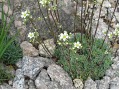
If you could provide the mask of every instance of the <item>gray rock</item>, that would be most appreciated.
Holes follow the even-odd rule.
[[[21,1],[19,0],[14,0],[14,6],[15,8],[19,8],[21,5]]]
[[[45,65],[43,66],[48,67],[49,67],[49,65],[56,63],[51,59],[40,57],[39,57],[35,59],[39,59],[39,61],[41,61],[45,63]]]
[[[115,73],[117,72],[111,68],[107,70],[106,71],[105,75],[111,77],[112,78],[116,76]]]
[[[111,79],[110,85],[110,89],[118,89],[119,87],[119,76],[117,77],[115,77]]]
[[[117,62],[119,61],[119,56],[118,56],[113,59],[112,60],[112,61]]]
[[[16,64],[16,65],[18,68],[22,68],[22,60],[19,60]]]
[[[9,80],[8,83],[8,84],[12,86],[13,84],[13,80]]]
[[[103,20],[104,19],[100,19],[99,22],[98,28],[96,34],[95,38],[96,36],[96,38],[100,38],[100,39],[105,37],[104,31],[105,32],[107,30],[108,26]],[[97,21],[96,19],[93,23],[92,30],[93,28],[92,33],[94,35],[96,29]],[[102,30],[102,31],[101,32],[101,30]]]
[[[4,4],[3,8],[4,12],[10,16],[10,14],[11,16],[13,12],[12,11],[9,5],[5,4]]]
[[[36,88],[34,84],[34,81],[33,80],[29,80],[28,83],[29,89],[35,89]]]
[[[26,40],[26,33],[27,33],[27,29],[25,25],[23,25],[21,27],[17,27],[17,29],[20,31],[20,35],[19,34],[20,42],[25,41]],[[29,55],[30,54],[31,55],[32,54],[32,56],[37,55],[36,51],[34,54],[32,51],[35,51],[35,49],[33,49],[32,51],[28,49],[28,47],[26,48],[26,46],[25,47],[23,46],[24,48],[26,48],[26,49],[24,49],[24,53],[23,53],[23,56],[24,54],[26,55],[26,54]],[[31,48],[32,46],[30,45]],[[28,53],[27,51],[29,51]],[[28,50],[26,51],[26,50]]]
[[[110,83],[110,89],[119,89],[119,77],[116,77],[112,79]]]
[[[29,87],[26,83],[25,85],[25,89],[29,89]]]
[[[114,62],[112,65],[112,69],[114,70],[118,70],[119,72],[119,60],[118,62]]]
[[[26,79],[25,82],[25,89],[28,89],[29,88],[28,81],[30,81]]]
[[[41,70],[41,71],[38,77],[36,78],[35,83],[36,87],[39,89],[47,89],[48,87],[46,86],[50,83],[50,79],[48,75],[46,70],[45,69]]]
[[[97,85],[96,86],[98,90],[99,88],[100,80],[95,80],[95,81]]]
[[[119,89],[119,84],[116,84],[115,82],[112,84],[110,84],[110,89]]]
[[[32,44],[26,41],[25,41],[21,43],[20,46],[21,47],[23,51],[23,55],[26,56],[38,56],[39,54],[38,55],[38,51],[35,47],[34,48]]]
[[[75,3],[71,1],[73,0],[60,0],[58,1],[60,6],[61,6],[63,11],[67,14],[74,14],[75,12],[75,6],[74,8],[75,4]]]
[[[15,26],[15,27],[19,27],[22,26],[22,22],[20,21],[15,20],[14,22]]]
[[[101,80],[99,81],[100,82],[96,84],[98,84],[98,88],[101,89],[109,89],[110,79],[110,77],[106,76]]]
[[[96,81],[93,81],[89,76],[88,78],[85,82],[84,87],[84,89],[98,89],[96,88],[97,84],[94,82]]]
[[[119,82],[119,76],[117,77],[111,78],[111,82]]]
[[[16,75],[13,82],[13,88],[18,89],[23,89],[24,87],[25,81],[23,73],[21,69],[17,69],[16,71]]]
[[[23,74],[27,76],[32,79],[34,79],[36,76],[44,66],[45,64],[45,62],[39,60],[39,58],[35,58],[26,56],[24,56],[22,60],[22,68]]]
[[[119,89],[119,77],[114,77],[116,78],[112,78],[110,84],[110,89]]]
[[[111,6],[110,2],[107,0],[103,2],[103,7],[110,8]]]
[[[48,85],[48,87],[47,85],[48,89],[62,89],[62,88],[59,83],[55,81],[51,81]]]
[[[0,85],[0,89],[12,89],[12,87],[6,83],[2,83],[4,84]]]
[[[54,64],[53,64],[49,66],[47,70],[47,72],[49,75],[52,81],[56,81],[60,83],[61,87],[65,89],[72,89],[73,88],[73,84],[71,79],[67,73],[63,70],[64,69],[59,66]]]
[[[44,44],[43,43],[39,45],[39,53],[42,55],[44,55],[48,57],[52,57],[52,56],[54,53],[55,47],[56,45],[54,43],[54,39],[48,39],[44,41]],[[42,44],[43,46],[45,44],[46,47],[49,51],[47,54],[46,50],[43,48]],[[50,52],[51,54],[48,53]]]
[[[99,14],[98,14],[100,10],[100,7],[98,7],[97,10],[95,10],[93,18],[98,20],[99,16]],[[105,16],[107,12],[108,11],[104,8],[102,8],[101,12],[101,16]]]

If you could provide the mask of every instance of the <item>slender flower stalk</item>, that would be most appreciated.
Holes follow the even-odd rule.
[[[103,45],[107,36],[110,26],[110,22],[108,25],[108,27],[105,37],[101,46],[101,49]],[[117,8],[118,0],[117,1],[117,2],[116,2],[114,10],[110,21],[112,21],[113,18],[115,13],[116,8]],[[109,36],[111,36],[110,34]]]

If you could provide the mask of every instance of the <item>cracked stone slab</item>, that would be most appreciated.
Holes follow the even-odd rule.
[[[22,70],[24,75],[30,77],[28,78],[34,79],[36,76],[44,66],[45,64],[45,62],[44,62],[38,58],[28,57],[29,56],[24,56],[22,60]]]
[[[60,86],[64,89],[70,89],[74,88],[73,85],[72,81],[67,72],[64,71],[63,68],[62,68],[59,66],[55,64],[53,64],[49,66],[47,70],[47,72],[49,75],[52,81],[56,81],[60,83]]]
[[[16,73],[13,83],[13,88],[18,89],[24,89],[25,79],[23,73],[21,69],[17,69],[16,72]]]

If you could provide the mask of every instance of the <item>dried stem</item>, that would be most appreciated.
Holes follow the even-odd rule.
[[[109,22],[108,26],[108,30],[107,31],[104,39],[102,44],[100,48],[102,48],[103,45],[107,36],[110,26],[110,22]],[[112,21],[113,17],[114,17],[115,11],[117,7],[118,2],[117,1],[112,15],[112,16],[110,21]],[[109,13],[108,12],[108,7],[107,10],[107,17]]]

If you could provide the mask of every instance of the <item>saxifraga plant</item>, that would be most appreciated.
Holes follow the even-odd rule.
[[[83,80],[84,80],[89,76],[90,76],[94,79],[99,79],[103,77],[105,72],[110,66],[112,62],[111,61],[111,55],[110,53],[111,47],[107,47],[108,43],[105,42],[107,37],[110,36],[111,38],[111,34],[109,35],[111,25],[111,21],[112,21],[115,15],[116,8],[118,7],[118,0],[116,0],[114,9],[110,18],[110,22],[108,22],[108,27],[106,31],[105,36],[103,39],[96,39],[95,37],[97,33],[101,17],[101,12],[103,7],[106,9],[107,13],[107,19],[110,12],[108,11],[111,6],[110,5],[104,6],[103,5],[103,4],[105,0],[90,0],[90,3],[89,0],[71,0],[69,1],[74,2],[74,4],[67,8],[72,8],[74,12],[70,14],[73,18],[72,25],[70,26],[63,27],[64,20],[62,20],[61,10],[62,12],[63,10],[64,9],[60,9],[65,5],[60,5],[60,0],[36,0],[36,2],[38,6],[38,10],[35,11],[41,15],[36,18],[33,17],[35,16],[30,13],[31,12],[36,12],[28,10],[22,12],[21,18],[22,17],[26,25],[31,23],[33,27],[31,32],[28,35],[30,42],[35,43],[39,43],[39,44],[43,43],[43,46],[46,51],[50,55],[51,55],[50,51],[47,49],[42,39],[42,35],[40,35],[39,30],[45,29],[42,31],[50,32],[50,34],[54,39],[55,43],[61,44],[57,38],[60,33],[60,37],[63,41],[64,44],[56,49],[56,57],[59,58],[58,63],[70,74],[73,79],[76,78],[80,78],[80,75]],[[94,15],[97,5],[99,5],[99,9],[96,27],[94,27],[96,31],[92,31],[93,29],[93,23],[95,20]],[[40,22],[45,23],[46,27],[44,28],[37,26],[35,20]],[[69,36],[65,30],[72,33],[73,35],[72,41],[69,42],[71,43],[66,42],[66,39],[68,42]],[[115,30],[117,31],[117,35],[115,35],[115,38],[113,42],[118,38],[118,34],[119,30]],[[82,7],[81,8],[80,13],[78,16],[78,6]],[[74,49],[69,47],[71,47],[71,45],[78,49],[76,53]],[[77,31],[80,35],[76,35]],[[73,26],[71,31],[70,32],[71,26]],[[64,33],[61,32],[65,31],[64,32]]]
[[[57,63],[63,67],[69,74],[72,78],[72,79],[79,78],[83,79],[84,82],[89,76],[93,79],[96,80],[96,79],[100,79],[104,76],[105,72],[110,66],[112,64],[111,57],[111,53],[106,50],[109,48],[107,43],[104,43],[103,48],[100,48],[102,44],[103,40],[101,39],[95,39],[95,42],[92,49],[92,54],[90,58],[88,58],[89,56],[90,51],[89,51],[90,49],[85,36],[84,34],[82,37],[82,42],[83,40],[82,44],[81,42],[82,48],[78,48],[75,50],[76,49],[71,47],[75,46],[70,44],[74,43],[74,39],[72,36],[71,40],[69,40],[65,42],[59,42],[59,44],[55,52],[55,55],[59,58]],[[81,38],[80,34],[76,34],[76,40],[79,41],[80,41],[80,36]],[[103,60],[102,57],[106,54],[107,54]]]

